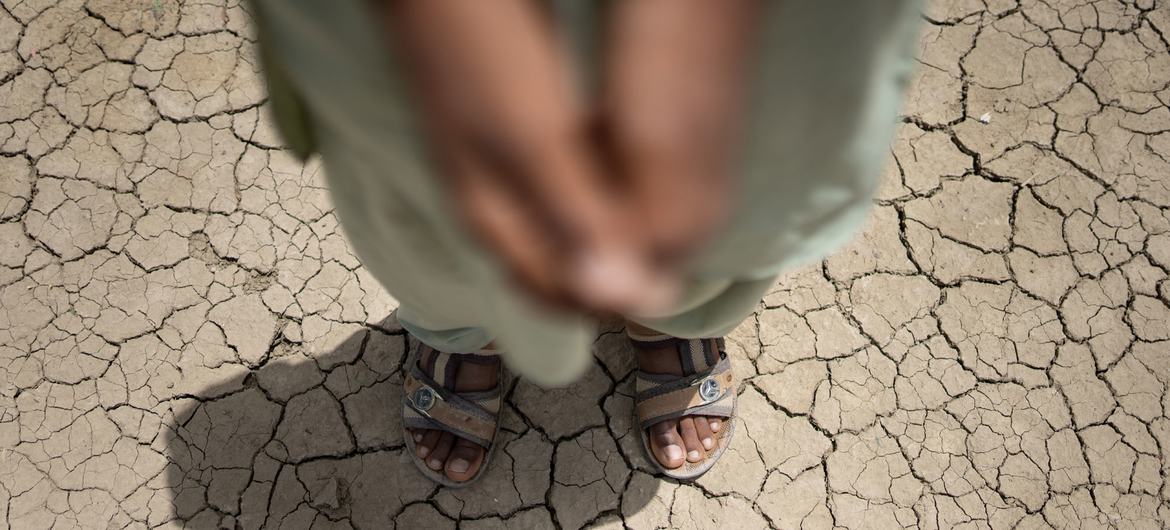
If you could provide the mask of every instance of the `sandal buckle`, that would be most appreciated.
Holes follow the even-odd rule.
[[[721,388],[718,380],[711,376],[701,379],[698,383],[700,396],[704,402],[709,403],[718,399],[721,394]]]
[[[432,408],[436,401],[442,398],[429,386],[421,386],[412,393],[410,399],[412,404],[416,410],[429,417],[428,410]]]

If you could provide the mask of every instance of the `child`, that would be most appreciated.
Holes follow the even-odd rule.
[[[443,485],[465,485],[481,476],[491,457],[504,381],[501,353],[509,368],[541,385],[564,384],[578,375],[589,360],[593,313],[621,314],[638,353],[636,410],[649,458],[669,477],[691,480],[712,467],[733,437],[736,387],[721,338],[749,315],[781,269],[822,257],[847,239],[863,219],[895,119],[918,9],[914,1],[851,2],[846,10],[819,2],[765,2],[761,0],[631,0],[606,4],[584,0],[390,0],[380,3],[254,0],[273,108],[285,140],[299,155],[322,154],[338,215],[363,263],[400,302],[399,320],[423,345],[411,356],[404,386],[404,424],[420,470]]]

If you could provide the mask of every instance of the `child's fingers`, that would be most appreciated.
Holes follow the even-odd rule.
[[[579,136],[571,133],[525,131],[512,138],[513,142],[485,151],[485,157],[492,165],[488,173],[498,178],[498,185],[509,189],[515,200],[533,216],[532,221],[559,258],[556,264],[562,276],[563,288],[576,303],[593,310],[621,312],[642,312],[658,310],[671,302],[674,294],[671,280],[653,269],[634,227],[627,223],[633,220],[607,191],[595,157]]]
[[[625,312],[659,307],[669,302],[673,293],[660,285],[664,278],[655,276],[638,257],[634,248],[619,248],[629,241],[615,211],[607,212],[604,205],[587,208],[575,208],[572,195],[553,195],[543,198],[530,189],[535,183],[523,181],[527,173],[547,175],[567,170],[562,166],[538,160],[521,161],[503,166],[485,164],[480,157],[470,156],[453,171],[449,180],[467,224],[495,253],[521,283],[547,302],[602,311]]]
[[[558,273],[556,244],[541,229],[533,214],[505,188],[494,183],[482,173],[483,169],[474,163],[464,163],[450,178],[456,203],[465,223],[472,231],[502,262],[515,281],[541,300],[559,305],[566,302],[568,297]]]
[[[746,79],[758,0],[646,0],[614,4],[606,56],[603,96],[609,135],[624,182],[638,205],[646,232],[658,254],[668,261],[681,259],[712,235],[728,212],[732,185],[732,159],[742,121],[742,102],[747,98]]]
[[[389,22],[396,32],[424,120],[439,159],[449,163],[454,149],[461,158],[458,169],[447,168],[445,175],[468,224],[518,277],[546,297],[561,296],[588,309],[623,312],[649,304],[660,305],[668,292],[647,264],[646,253],[606,192],[596,156],[586,144],[584,116],[566,64],[549,29],[528,1],[469,2],[461,0],[403,0],[388,11]]]

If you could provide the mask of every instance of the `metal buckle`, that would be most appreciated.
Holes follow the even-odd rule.
[[[424,385],[414,391],[411,395],[411,401],[415,408],[421,413],[428,416],[427,411],[432,408],[436,401],[441,399],[441,396],[428,386]]]
[[[705,403],[709,403],[719,398],[721,394],[721,390],[719,382],[715,377],[708,376],[700,380],[698,384],[699,388],[699,394]]]

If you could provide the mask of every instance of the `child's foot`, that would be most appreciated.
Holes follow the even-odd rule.
[[[470,440],[442,430],[419,428],[408,428],[407,433],[415,441],[415,456],[423,462],[430,469],[443,474],[451,480],[457,482],[465,482],[476,476],[483,463],[486,449],[482,446]],[[448,389],[458,393],[492,390],[497,385],[500,363],[496,359],[491,363],[460,362],[454,367],[453,384],[448,384]],[[418,358],[417,366],[422,372],[430,374],[437,367],[431,366],[432,358],[438,355],[434,350],[427,348]],[[443,380],[443,374],[435,374],[437,382]]]
[[[718,441],[717,435],[723,428],[725,419],[721,417],[700,415],[690,415],[663,420],[652,425],[647,430],[651,452],[656,459],[664,468],[675,469],[683,466],[685,462],[695,463],[703,461],[707,456],[708,452],[716,448]],[[655,343],[634,342],[639,370],[651,374],[665,374],[682,377],[684,373],[677,342]]]

